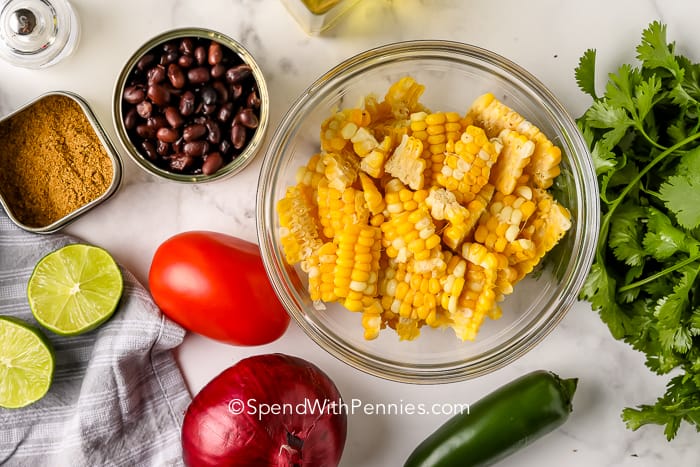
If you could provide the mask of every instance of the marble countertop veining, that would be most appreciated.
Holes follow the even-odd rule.
[[[493,0],[365,0],[328,33],[319,37],[306,36],[278,0],[173,0],[169,2],[150,0],[71,0],[81,19],[82,37],[75,54],[56,66],[45,70],[27,70],[0,63],[0,117],[45,91],[61,89],[77,92],[90,103],[109,135],[116,139],[110,113],[114,83],[122,65],[135,49],[155,34],[174,27],[200,26],[218,30],[242,42],[257,59],[267,78],[271,101],[271,133],[290,104],[315,78],[344,59],[378,45],[408,39],[450,39],[488,48],[522,65],[544,82],[559,98],[573,116],[578,116],[590,102],[578,89],[572,73],[580,56],[589,47],[598,49],[599,86],[605,85],[605,75],[624,62],[631,62],[642,31],[655,18],[667,24],[669,37],[677,42],[679,51],[700,62],[699,2],[692,0],[590,0],[586,2]],[[176,353],[191,391],[196,392],[221,371],[245,356],[276,351],[302,356],[326,370],[345,396],[367,404],[473,403],[482,396],[529,370],[544,368],[580,378],[573,415],[562,428],[500,464],[515,467],[613,467],[700,466],[699,435],[685,425],[674,442],[667,443],[659,426],[627,431],[619,416],[623,407],[652,402],[663,392],[667,377],[655,377],[644,365],[642,356],[614,339],[587,303],[576,303],[561,324],[536,348],[506,368],[475,380],[438,386],[417,386],[389,382],[364,374],[340,362],[317,347],[295,324],[278,342],[255,348],[237,348],[190,334]],[[117,195],[70,226],[67,231],[108,249],[145,284],[152,253],[165,238],[185,230],[210,229],[255,241],[255,192],[262,156],[258,156],[242,173],[228,180],[200,186],[188,186],[160,181],[142,172],[122,151],[125,167],[123,184]],[[343,467],[379,467],[400,465],[413,448],[449,415],[369,415],[354,412],[349,416],[348,438],[342,462]]]

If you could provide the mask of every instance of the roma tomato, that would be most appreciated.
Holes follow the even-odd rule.
[[[289,317],[279,301],[268,279],[256,244],[221,233],[205,231],[191,231],[175,235],[161,244],[155,252],[149,274],[149,287],[155,302],[167,316],[188,330],[222,342],[238,345],[260,345],[272,342],[281,336],[289,326]]]

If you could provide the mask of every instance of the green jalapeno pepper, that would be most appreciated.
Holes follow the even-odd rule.
[[[525,375],[509,383],[471,405],[468,410],[452,417],[419,445],[411,454],[403,467],[481,467],[493,464],[555,429],[566,421],[572,409],[572,401],[578,379],[562,379],[551,372],[540,370]]]

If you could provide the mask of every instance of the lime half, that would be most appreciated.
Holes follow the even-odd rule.
[[[46,394],[51,384],[54,370],[54,354],[48,341],[41,331],[19,320],[10,317],[0,316],[0,374],[0,407],[7,408],[18,408],[23,407],[39,400]]]
[[[27,292],[30,307],[37,321],[43,326],[59,335],[76,335],[92,330],[110,318],[116,309],[123,291],[123,279],[120,269],[110,254],[103,249],[95,246],[82,244],[70,244],[48,254],[37,263],[29,280]]]

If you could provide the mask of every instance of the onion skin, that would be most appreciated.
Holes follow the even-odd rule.
[[[347,431],[347,411],[337,406],[343,401],[337,387],[325,373],[313,364],[300,358],[281,354],[264,354],[243,359],[214,378],[196,395],[185,413],[182,430],[183,461],[190,467],[227,466],[250,466],[293,467],[297,466],[334,467],[338,465],[344,448]],[[277,407],[281,413],[262,414],[268,407]],[[320,404],[311,409],[315,400]],[[321,410],[325,400],[326,410]]]

